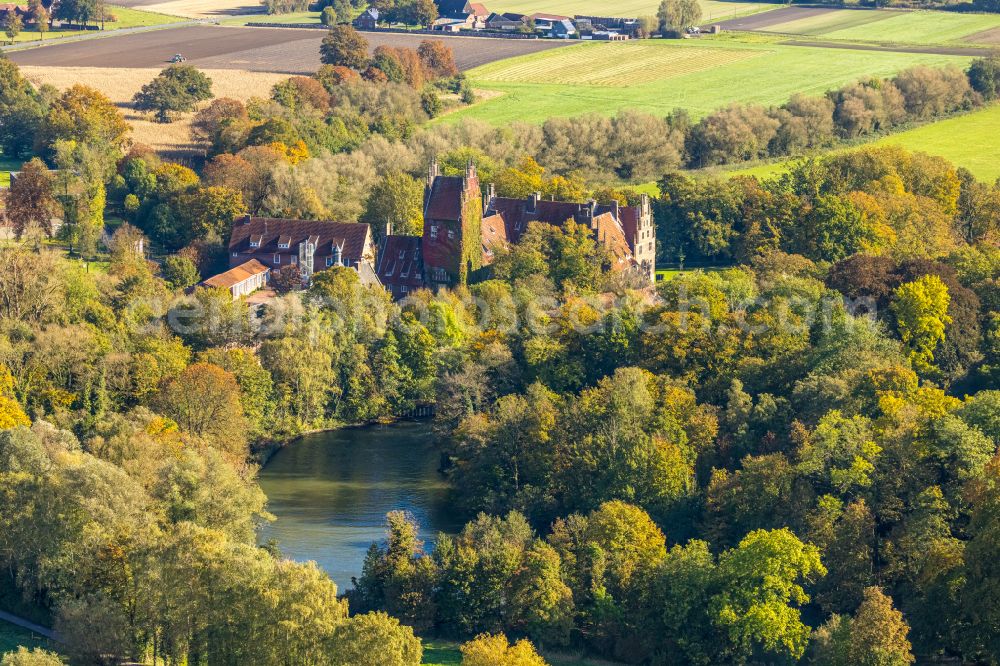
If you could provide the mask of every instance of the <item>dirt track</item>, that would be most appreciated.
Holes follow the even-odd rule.
[[[182,53],[194,67],[287,73],[313,73],[319,66],[319,47],[325,31],[312,29],[219,27],[215,26],[191,26],[63,44],[58,44],[10,53],[10,59],[22,65],[92,67],[126,67],[135,68],[165,66],[174,53]],[[476,38],[445,37],[446,42],[454,51],[457,65],[464,70],[501,59],[565,45],[566,41],[548,40],[507,40]],[[372,48],[382,45],[416,47],[428,36],[391,33],[364,33]]]

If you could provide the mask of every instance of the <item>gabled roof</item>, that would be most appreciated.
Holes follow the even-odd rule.
[[[438,7],[438,13],[441,18],[464,18],[469,13],[464,10],[466,10],[467,0],[435,0]]]
[[[374,7],[370,7],[364,11],[359,17],[364,16],[368,16],[377,21],[380,15],[379,10]]]
[[[368,224],[256,217],[245,216],[234,221],[229,246],[229,252],[290,254],[297,253],[299,244],[310,239],[316,244],[316,256],[324,256],[332,254],[334,244],[341,247],[343,263],[353,265],[360,261],[364,254],[366,243],[370,236],[370,229]],[[278,248],[280,238],[289,240],[289,248]],[[250,238],[259,241],[259,247],[250,247]]]
[[[200,283],[204,286],[208,287],[229,289],[236,285],[241,283],[248,279],[257,275],[269,272],[270,268],[255,259],[251,260],[217,275],[211,277]]]
[[[522,23],[525,15],[513,13],[498,13],[494,12],[486,19],[488,23],[504,22],[517,23]]]
[[[632,264],[633,255],[629,244],[621,227],[609,212],[597,216],[593,219],[591,227],[594,232],[595,239],[605,247],[610,256],[612,264],[612,270],[619,270],[627,267]]]
[[[484,217],[482,221],[482,243],[484,263],[490,264],[496,249],[500,247],[505,246],[509,243],[505,220],[501,214],[492,214]]]
[[[488,16],[490,13],[484,4],[478,3],[469,2],[466,7],[470,12],[472,14],[476,16]]]

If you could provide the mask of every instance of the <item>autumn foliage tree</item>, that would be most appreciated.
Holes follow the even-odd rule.
[[[196,363],[187,367],[177,377],[169,379],[161,388],[158,403],[165,414],[177,422],[182,431],[198,438],[208,444],[234,454],[243,453],[247,435],[247,425],[240,399],[240,389],[234,375],[214,365],[206,363]]]
[[[350,25],[337,25],[332,27],[322,41],[320,52],[322,63],[337,66],[343,66],[358,71],[365,69],[369,62],[368,47],[368,41]]]
[[[45,164],[39,158],[34,158],[23,165],[18,175],[4,195],[5,214],[19,239],[27,229],[37,228],[51,238],[53,232],[52,219],[57,210],[57,203],[52,194],[54,180]]]

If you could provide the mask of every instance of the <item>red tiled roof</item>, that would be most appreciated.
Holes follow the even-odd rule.
[[[624,269],[632,264],[633,255],[629,244],[621,227],[611,214],[607,212],[599,215],[593,219],[592,226],[597,241],[605,246],[612,260],[611,270],[617,270]]]
[[[368,224],[255,217],[244,217],[235,220],[229,244],[229,251],[250,254],[282,254],[297,253],[299,243],[308,239],[316,243],[316,258],[332,255],[334,244],[341,247],[343,264],[353,266],[362,260],[370,230]],[[250,238],[259,241],[259,247],[250,247]],[[279,248],[279,237],[283,244],[287,240],[290,248]]]
[[[203,285],[209,287],[229,289],[238,284],[250,278],[263,273],[266,273],[271,269],[255,259],[251,259],[243,264],[211,277],[200,283]]]
[[[505,220],[501,214],[494,214],[493,215],[485,216],[482,221],[482,240],[484,264],[491,263],[495,249],[508,244],[508,237]]]
[[[475,3],[469,2],[467,8],[473,15],[478,16],[486,16],[490,14],[484,4],[479,3]]]
[[[541,12],[530,14],[529,18],[533,20],[540,20],[559,21],[571,19],[569,17]]]
[[[465,183],[465,178],[456,176],[437,176],[433,181],[428,192],[425,210],[425,218],[439,220],[457,221],[461,219],[462,207],[462,199]]]

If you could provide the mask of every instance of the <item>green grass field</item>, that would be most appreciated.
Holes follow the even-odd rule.
[[[314,11],[304,11],[284,14],[267,15],[262,13],[258,14],[245,14],[221,21],[222,25],[245,25],[252,22],[262,22],[284,24],[295,24],[302,23],[304,24],[321,22],[321,13]]]
[[[568,16],[583,15],[633,17],[656,14],[660,0],[621,0],[611,3],[600,0],[498,0],[487,5],[490,11],[526,13],[545,12]],[[770,9],[780,5],[756,2],[734,2],[715,0],[700,0],[703,12],[703,20],[708,21],[744,15]]]
[[[746,39],[725,36],[698,40],[641,40],[625,42],[584,43],[497,62],[471,70],[467,75],[476,87],[504,93],[446,116],[442,123],[469,117],[497,124],[521,121],[540,123],[552,116],[571,116],[594,111],[610,114],[622,109],[637,109],[662,116],[681,106],[697,117],[733,102],[780,104],[797,92],[816,95],[866,76],[890,76],[914,64],[942,65],[952,63],[964,66],[970,59],[957,56],[828,49],[780,45],[762,35]],[[610,67],[617,73],[611,79],[607,75]]]
[[[898,145],[908,149],[943,157],[957,165],[966,168],[982,181],[992,182],[1000,178],[1000,161],[996,157],[1000,152],[1000,103],[982,110],[928,124],[896,134],[892,134],[874,141],[869,145]],[[793,159],[724,171],[724,175],[750,175],[764,179],[786,172]]]
[[[1000,40],[1000,34],[988,39],[980,34],[1000,27],[1000,15],[946,12],[938,11],[914,11],[841,9],[773,25],[761,30],[766,32],[828,39],[872,43],[931,45],[946,44],[968,44]]]
[[[169,24],[188,20],[180,17],[136,9],[114,6],[109,6],[107,11],[117,19],[105,23],[105,30],[109,31],[126,28],[145,27]],[[71,28],[58,28],[45,33],[44,40],[58,39],[82,34],[83,31]],[[26,28],[13,41],[17,43],[37,41],[41,38],[41,34],[34,29]]]
[[[22,164],[22,160],[7,159],[0,153],[0,187],[9,187],[10,181],[10,172],[19,170]]]

